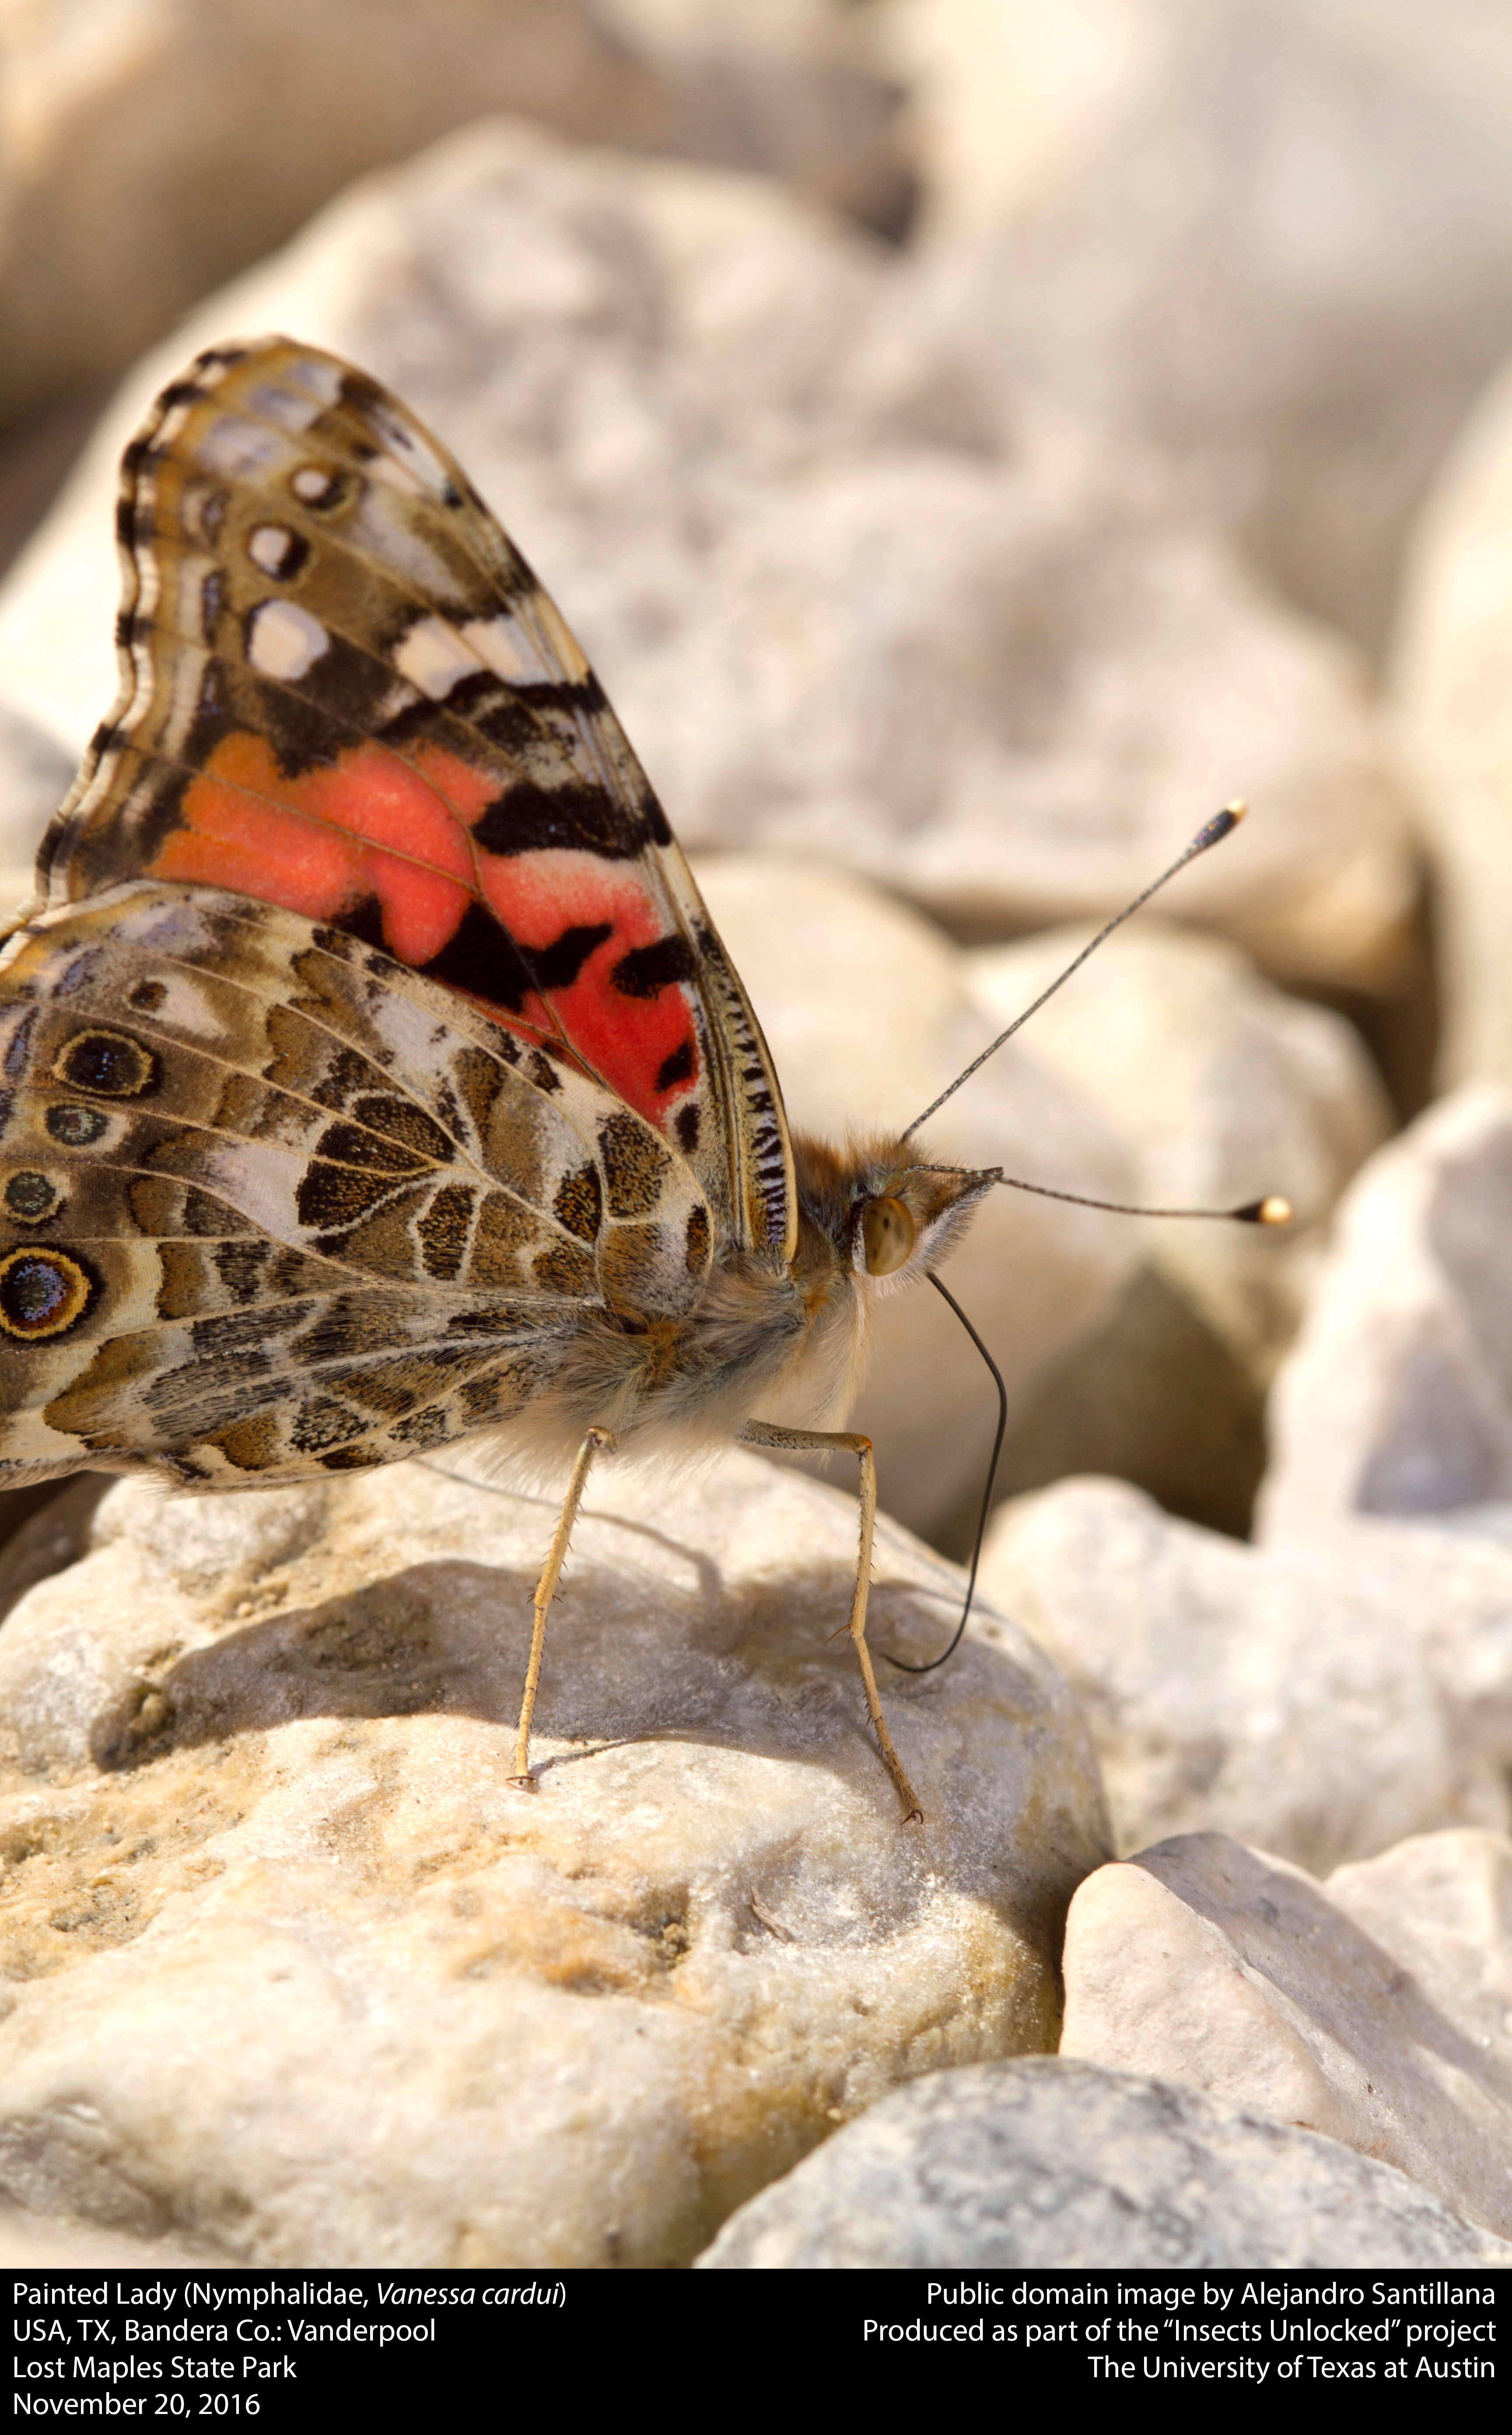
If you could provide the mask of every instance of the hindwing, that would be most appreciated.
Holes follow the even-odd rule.
[[[689,1311],[704,1288],[714,1237],[708,1195],[656,1127],[584,1074],[554,1040],[537,1044],[342,930],[222,890],[136,880],[52,909],[11,935],[0,958],[0,1484],[16,1485],[79,1467],[155,1467],[188,1484],[244,1484],[251,1474],[286,1479],[390,1460],[508,1419],[550,1390],[563,1356],[590,1323],[638,1330]]]

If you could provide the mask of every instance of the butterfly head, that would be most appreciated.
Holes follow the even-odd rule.
[[[843,1151],[799,1137],[794,1147],[799,1201],[807,1226],[816,1229],[841,1265],[876,1290],[885,1292],[915,1282],[946,1254],[967,1224],[980,1198],[996,1181],[995,1172],[935,1166],[922,1160],[910,1145],[895,1138],[863,1141]]]

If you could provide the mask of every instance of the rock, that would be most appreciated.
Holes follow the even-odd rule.
[[[1505,2072],[1512,2060],[1512,1847],[1506,1838],[1475,1829],[1417,1836],[1370,1859],[1335,1869],[1326,1882],[1327,1897],[1411,1977],[1456,2033],[1459,2044],[1480,2053],[1483,2071]]]
[[[1512,857],[1507,849],[1507,801],[1512,779],[1512,716],[1508,709],[1508,672],[1512,655],[1512,373],[1503,371],[1486,394],[1439,475],[1417,524],[1407,562],[1394,657],[1396,732],[1418,787],[1421,814],[1434,849],[1444,1013],[1441,1070],[1451,1083],[1479,1077],[1512,1084],[1512,989],[1505,945],[1512,916]]]
[[[833,354],[870,313],[880,268],[878,250],[754,179],[568,148],[522,123],[486,120],[337,199],[285,250],[214,296],[127,376],[64,497],[10,578],[0,620],[19,648],[34,613],[44,621],[5,686],[79,749],[115,684],[110,621],[118,586],[110,512],[121,450],[154,395],[196,350],[217,339],[287,325],[371,370],[427,419],[490,498],[622,690],[604,646],[622,634],[630,659],[701,613],[710,496],[728,459],[768,481],[790,460],[830,377]],[[112,604],[103,632],[85,632],[84,601]]]
[[[1103,1763],[1118,1849],[1127,1853],[1167,1837],[1213,1827],[1318,1873],[1448,1823],[1508,1826],[1507,1770],[1512,1758],[1512,1547],[1440,1532],[1382,1531],[1255,1549],[1164,1515],[1138,1490],[1108,1480],[1071,1480],[1005,1508],[991,1526],[980,1573],[987,1595],[1046,1649],[1084,1700]]]
[[[1242,842],[1183,880],[1184,909],[1238,939],[1282,978],[1394,987],[1408,958],[1416,862],[1347,652],[1264,597],[1229,550],[1121,455],[1088,444],[1063,416],[1027,410],[1001,458],[923,446],[878,428],[868,445],[819,459],[759,502],[722,537],[705,614],[642,681],[633,665],[622,693],[682,826],[699,842],[818,850],[912,897],[966,938],[988,939],[1118,909],[1144,886],[1218,804],[1242,793],[1263,812]]]
[[[143,2241],[57,2218],[41,2218],[17,2209],[0,2207],[0,2265],[24,2276],[61,2269],[101,2266],[126,2273],[144,2273],[160,2269],[224,2265],[223,2257],[193,2256],[171,2243]]]
[[[0,920],[32,896],[36,849],[47,823],[73,783],[77,757],[19,710],[0,701]]]
[[[855,1553],[854,1501],[733,1452],[694,1485],[602,1467],[593,1478],[545,1657],[534,1798],[507,1787],[530,1603],[555,1506],[412,1465],[316,1488],[174,1501],[123,1482],[99,1506],[80,1562],[29,1589],[0,1633],[8,2012],[0,2029],[0,2195],[26,2208],[263,2264],[673,2264],[693,2255],[731,2208],[845,2118],[913,2074],[1054,2041],[1060,1921],[1073,1886],[1107,1851],[1095,1766],[1072,1696],[1032,1645],[1000,1623],[944,1676],[887,1679],[884,1699],[929,1818],[907,1830],[867,1734],[853,1663],[830,1636],[845,1614]],[[960,1592],[959,1577],[889,1523],[877,1546],[874,1645],[922,1655]]]
[[[1122,1142],[1135,1183],[1129,1198],[1153,1205],[1228,1209],[1278,1190],[1297,1212],[1286,1231],[1176,1219],[1137,1226],[1139,1259],[1117,1309],[1080,1350],[1004,1449],[1003,1488],[1023,1492],[1077,1470],[1117,1474],[1145,1488],[1172,1511],[1243,1534],[1264,1463],[1263,1395],[1297,1327],[1318,1260],[1325,1222],[1347,1181],[1390,1129],[1386,1099],[1356,1033],[1340,1017],[1288,998],[1259,977],[1233,945],[1145,920],[1116,935],[1037,1013],[1023,1037],[1037,1058],[1101,1114]],[[1086,931],[1062,930],[971,957],[967,983],[994,1031],[1029,1007],[1087,943]],[[1087,1188],[1044,1147],[1015,1171],[1071,1189]]]
[[[69,489],[11,575],[0,604],[4,691],[80,749],[114,692],[112,509],[118,453],[152,395],[199,346],[235,332],[289,326],[387,379],[438,430],[505,519],[583,639],[687,846],[826,854],[985,938],[1125,903],[1216,803],[1244,791],[1258,806],[1246,838],[1185,882],[1185,910],[1243,939],[1278,974],[1375,988],[1400,970],[1417,889],[1413,856],[1348,655],[1274,604],[1135,451],[1088,440],[1074,421],[1023,394],[1010,441],[973,447],[907,424],[853,372],[893,309],[886,254],[755,180],[564,148],[539,132],[493,121],[470,130],[335,202],[286,250],[217,295],[129,376]]]
[[[910,1124],[992,1036],[965,992],[961,952],[920,915],[847,874],[782,856],[702,858],[696,872],[722,936],[748,989],[775,1059],[793,1127],[833,1141]],[[1110,1318],[1139,1252],[1131,1231],[1115,1218],[1004,1192],[991,1195],[943,1273],[998,1359],[1020,1424],[1028,1432],[1058,1370]],[[885,1508],[926,1535],[958,1536],[978,1518],[995,1418],[993,1387],[978,1354],[940,1298],[922,1287],[880,1303],[869,1367],[849,1425],[874,1437]],[[1014,1043],[935,1118],[919,1136],[923,1155],[1019,1171],[1035,1163],[1080,1179],[1089,1191],[1126,1195],[1129,1171],[1103,1118]]]
[[[1096,2269],[1490,2267],[1512,2263],[1512,2248],[1455,2215],[1399,2172],[1323,2138],[1185,2088],[1071,2061],[1037,2058],[936,2074],[889,2098],[738,2212],[697,2263],[708,2268],[1092,2268]]]
[[[661,147],[694,158],[779,177],[799,192],[896,241],[907,234],[919,204],[919,183],[904,89],[873,38],[874,9],[858,9],[835,0],[722,0],[715,9],[705,0],[593,0],[593,18],[662,78],[678,104],[674,130]]]
[[[9,413],[123,365],[216,283],[283,240],[346,181],[489,110],[517,110],[582,138],[637,143],[676,135],[679,107],[663,79],[606,35],[577,0],[478,0],[421,19],[400,0],[362,0],[359,31],[350,7],[245,0],[229,11],[207,0],[108,0],[82,18],[65,4],[9,11],[4,121],[8,139],[0,265],[9,307],[0,411]]]
[[[1125,1148],[1138,1200],[1223,1210],[1279,1192],[1292,1202],[1294,1220],[1284,1231],[1177,1220],[1152,1221],[1142,1231],[1146,1256],[1262,1384],[1267,1384],[1302,1315],[1327,1220],[1346,1183],[1392,1129],[1385,1095],[1353,1028],[1338,1016],[1286,996],[1261,978],[1232,944],[1160,922],[1143,920],[1106,942],[1068,986],[1037,1011],[1023,1040],[1038,1060],[1101,1114]],[[1020,1015],[1087,944],[1086,932],[1067,929],[971,956],[967,985],[994,1030]],[[1071,1175],[1040,1173],[1037,1177],[1076,1187]]]
[[[1044,1378],[1027,1408],[1013,1418],[1005,1436],[997,1477],[995,1503],[1081,1474],[1127,1477],[1169,1512],[1237,1539],[1247,1535],[1265,1460],[1263,1403],[1251,1373],[1158,1268],[1140,1262],[1100,1324]],[[938,1543],[961,1553],[967,1543],[958,1535]]]
[[[1263,1532],[1275,1543],[1325,1532],[1366,1517],[1446,1515],[1512,1498],[1512,1297],[1505,1251],[1512,1221],[1512,1090],[1483,1083],[1466,1088],[1432,1110],[1366,1165],[1340,1207],[1332,1249],[1318,1278],[1305,1325],[1276,1383],[1271,1407],[1272,1464],[1259,1508]]]
[[[1170,450],[1190,482],[1293,597],[1378,651],[1388,631],[1402,533],[1424,487],[1504,346],[1512,267],[1512,27],[1472,0],[1425,14],[1409,0],[1286,0],[1260,9],[1244,0],[1076,0],[1050,15],[1028,0],[893,0],[880,28],[915,94],[921,166],[936,244],[921,260],[917,356],[933,364],[946,335],[971,363],[988,414],[1028,370],[1111,431]]]
[[[1397,1934],[1428,1967],[1419,1977],[1374,1938],[1305,1873],[1213,1833],[1166,1840],[1087,1878],[1072,1902],[1065,1952],[1066,2016],[1061,2054],[1091,2064],[1194,2086],[1216,2098],[1322,2133],[1397,2167],[1456,2211],[1503,2237],[1512,2234],[1512,2025],[1503,2006],[1494,2033],[1474,2034],[1435,2000],[1435,1916],[1420,1912]],[[1482,1911],[1474,1958],[1484,1980],[1512,1985],[1512,1915],[1485,1917],[1485,1893],[1507,1892],[1512,1845],[1503,1836],[1418,1838],[1406,1869],[1390,1854],[1342,1874],[1346,1890],[1365,1878],[1366,1909],[1379,1913],[1385,1891],[1436,1897],[1444,1878]],[[1490,2018],[1490,1986],[1483,1986],[1474,2016]]]

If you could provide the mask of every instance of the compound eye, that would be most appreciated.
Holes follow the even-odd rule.
[[[919,1233],[913,1214],[902,1201],[889,1195],[868,1200],[863,1205],[860,1222],[866,1273],[877,1276],[894,1273],[902,1268],[913,1253]]]

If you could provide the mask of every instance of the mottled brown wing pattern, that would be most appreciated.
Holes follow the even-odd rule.
[[[657,1131],[551,1047],[530,1046],[436,985],[340,931],[226,892],[137,881],[45,913],[8,941],[0,963],[0,1481],[10,1486],[79,1467],[154,1468],[181,1484],[227,1485],[298,1478],[389,1460],[510,1419],[550,1387],[564,1351],[593,1326],[643,1329],[686,1312],[702,1290],[713,1249],[712,1212],[694,1174]]]
[[[552,1039],[584,1073],[652,1124],[694,1168],[722,1236],[782,1266],[797,1228],[791,1156],[779,1090],[760,1029],[655,797],[566,624],[450,457],[408,412],[367,376],[315,350],[274,339],[210,351],[164,393],[124,460],[120,518],[126,592],[119,628],[124,689],[43,848],[39,880],[50,904],[77,903],[134,875],[228,889],[344,930],[475,1001],[525,1043]]]

